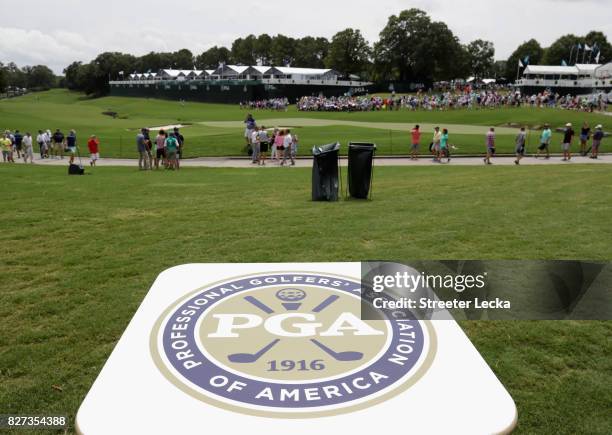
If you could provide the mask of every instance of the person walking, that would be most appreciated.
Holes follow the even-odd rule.
[[[258,127],[255,127],[252,132],[251,143],[252,154],[251,156],[252,160],[252,164],[257,164],[259,161],[259,157],[261,144],[260,143],[260,132]]]
[[[411,142],[410,159],[413,160],[417,160],[418,158],[418,153],[420,142],[421,134],[419,125],[415,125],[415,126],[411,131]]]
[[[259,142],[259,146],[258,165],[265,165],[265,161],[267,153],[269,148],[270,138],[264,125],[260,129],[258,138]]]
[[[56,129],[55,133],[52,136],[52,140],[53,144],[52,153],[55,159],[60,155],[62,160],[64,157],[64,134],[59,130],[61,129]]]
[[[45,148],[46,145],[45,140],[45,134],[42,130],[38,130],[38,135],[37,133],[36,141],[39,147],[40,157],[41,160],[45,158],[46,151]]]
[[[440,129],[437,125],[434,129],[434,134],[432,140],[432,152],[434,156],[432,160],[440,162],[440,144],[442,132],[441,134]]]
[[[150,138],[150,130],[146,127],[143,132],[143,134],[145,138],[145,144],[147,156],[147,160],[148,168],[151,170],[153,166],[153,160],[152,149],[153,147],[152,142]]]
[[[94,135],[91,135],[87,143],[88,148],[90,155],[90,166],[96,166],[96,163],[99,158],[99,142],[98,138]]]
[[[10,132],[6,131],[0,140],[0,144],[2,149],[3,162],[14,162],[12,155],[13,151],[13,143],[10,137]]]
[[[75,155],[77,151],[77,140],[76,133],[74,129],[71,129],[66,139],[66,147],[71,154],[71,155]]]
[[[28,163],[28,159],[32,165],[34,163],[33,158],[34,160],[33,153],[33,140],[31,134],[27,131],[25,135],[23,138],[22,145],[23,143],[23,155],[24,163]]]
[[[449,144],[448,142],[449,138],[448,129],[444,128],[441,135],[440,142],[440,163],[443,157],[447,157],[447,163],[450,162],[450,155]]]
[[[281,155],[283,155],[284,151],[284,138],[285,132],[284,130],[280,130],[277,134],[274,141],[276,160],[279,164]]]
[[[542,131],[540,138],[540,144],[537,151],[535,158],[538,158],[541,152],[544,151],[546,152],[546,159],[550,159],[550,143],[552,135],[552,132],[550,128],[549,124],[544,124],[544,128]]]
[[[485,164],[492,165],[491,158],[495,153],[495,130],[492,126],[486,134],[486,155],[484,159]]]
[[[582,126],[581,128],[580,137],[580,153],[582,156],[586,156],[588,152],[587,149],[588,141],[590,137],[590,128],[587,122],[585,121]]]
[[[13,148],[15,149],[12,151],[17,153],[17,158],[21,158],[21,154],[23,143],[23,136],[20,132],[19,130],[15,130],[15,132],[13,136]]]
[[[175,133],[171,131],[170,136],[166,138],[165,143],[166,156],[168,165],[167,168],[172,170],[176,169],[177,171],[179,169],[177,157],[178,147],[179,147],[177,138],[175,137]]]
[[[256,126],[256,122],[251,113],[248,113],[246,117],[244,122],[245,126],[245,130],[244,135],[246,143],[247,148],[252,145],[251,144],[252,132]]]
[[[287,129],[284,136],[283,143],[284,152],[283,153],[283,158],[281,164],[282,165],[284,165],[288,157],[291,161],[291,165],[293,166],[295,165],[295,161],[292,155],[292,150],[293,138],[289,129]]]
[[[148,166],[148,158],[146,146],[146,141],[144,133],[144,128],[137,134],[136,139],[137,151],[139,154],[139,160],[138,162],[139,170],[145,170],[149,169]]]
[[[167,166],[165,151],[165,142],[167,137],[166,132],[162,129],[160,129],[156,137],[155,141],[156,145],[155,162],[155,168],[159,170],[160,159],[164,166]]]
[[[597,159],[598,157],[598,153],[601,142],[604,136],[601,123],[595,127],[595,131],[593,135],[591,154],[590,158],[593,159]]]
[[[567,123],[565,128],[563,141],[562,145],[563,157],[562,161],[569,161],[571,158],[571,146],[573,138],[575,134],[574,130],[572,128],[572,123]]]
[[[515,139],[515,156],[516,154],[515,164],[518,165],[520,164],[520,160],[524,157],[525,152],[526,134],[525,127],[521,127],[521,128]]]
[[[52,135],[51,130],[47,129],[47,130],[43,132],[43,139],[45,143],[45,156],[46,158],[50,158],[50,154],[52,147]]]
[[[173,130],[178,143],[177,155],[177,159],[179,160],[183,158],[184,152],[185,139],[183,135],[179,132],[179,128],[175,126]],[[177,165],[180,164],[177,160]]]

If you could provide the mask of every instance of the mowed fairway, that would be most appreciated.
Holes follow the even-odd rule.
[[[73,425],[76,410],[156,276],[165,269],[178,264],[197,262],[276,262],[486,258],[491,259],[612,259],[612,227],[608,224],[612,211],[612,174],[607,166],[489,167],[378,167],[374,182],[374,201],[310,202],[310,170],[300,169],[262,171],[255,169],[184,169],[178,172],[139,172],[130,168],[97,168],[84,177],[68,177],[64,167],[28,167],[21,165],[0,165],[2,188],[0,251],[2,270],[0,277],[0,409],[5,413],[68,414]],[[609,433],[612,398],[611,322],[498,322],[462,322],[462,326],[514,398],[520,411],[517,433]]]
[[[101,140],[101,157],[136,157],[135,136],[139,128],[183,124],[182,132],[186,138],[185,157],[244,155],[243,121],[247,112],[236,105],[209,104],[190,102],[184,104],[174,101],[141,98],[111,97],[88,99],[79,94],[63,90],[53,90],[8,100],[0,100],[0,130],[8,129],[35,132],[39,129],[61,128],[65,134],[71,129],[76,129],[82,151],[86,153],[85,142],[89,135],[96,134]],[[272,111],[253,111],[258,124],[268,127],[291,127],[300,139],[299,155],[309,155],[312,146],[338,141],[345,145],[350,141],[376,142],[379,154],[407,154],[409,150],[409,131],[417,122],[423,126],[422,152],[426,153],[433,125],[449,128],[450,141],[455,147],[454,154],[478,154],[484,152],[484,133],[488,127],[495,126],[498,130],[497,147],[498,153],[513,153],[516,128],[508,128],[509,124],[521,124],[536,127],[548,122],[553,128],[562,127],[569,120],[577,129],[585,120],[593,127],[600,122],[609,131],[612,118],[604,115],[554,109],[512,108],[479,110],[421,111],[412,112],[408,110],[346,113],[342,112],[299,112],[293,105],[286,112]],[[535,152],[540,131],[532,130],[528,136],[527,153]],[[560,153],[561,134],[554,132],[551,150]],[[610,152],[612,145],[605,140],[601,151]],[[116,119],[102,112],[116,112]]]

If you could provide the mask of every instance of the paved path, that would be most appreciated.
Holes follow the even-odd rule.
[[[198,158],[181,160],[181,166],[186,167],[245,168],[258,166],[251,163],[250,159],[233,157],[211,157],[207,158]],[[583,164],[612,164],[612,154],[600,156],[597,160],[579,156],[574,157],[568,162],[563,162],[559,156],[554,156],[547,160],[542,158],[536,159],[532,157],[526,157],[521,161],[521,165],[560,165]],[[375,159],[375,166],[425,166],[440,165],[440,163],[434,162],[429,158],[424,157],[415,161],[405,157],[380,157]],[[103,158],[98,161],[97,166],[137,166],[137,160],[132,159]],[[451,159],[450,166],[480,166],[484,165],[482,157],[458,157]],[[35,165],[68,165],[68,159],[35,159]],[[494,165],[514,165],[514,157],[494,157],[492,161]],[[312,167],[312,158],[297,158],[295,167]],[[279,167],[277,163],[268,161],[265,167]],[[85,157],[81,160],[85,166],[89,166],[89,158]],[[341,166],[346,166],[347,162],[344,156],[341,160]],[[15,160],[23,164],[22,160]],[[443,165],[447,165],[446,161]]]

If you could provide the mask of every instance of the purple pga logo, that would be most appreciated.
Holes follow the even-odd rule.
[[[288,272],[264,274],[238,278],[202,288],[177,301],[161,315],[151,335],[151,351],[157,366],[167,379],[183,391],[200,400],[226,409],[251,414],[282,417],[314,417],[341,413],[363,408],[388,399],[409,387],[426,371],[435,351],[435,334],[428,323],[402,317],[404,312],[380,314],[379,319],[365,320],[360,318],[361,300],[361,284],[351,279],[325,274]]]

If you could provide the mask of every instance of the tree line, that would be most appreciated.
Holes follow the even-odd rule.
[[[390,16],[377,41],[370,44],[358,29],[348,28],[338,32],[331,39],[310,36],[295,38],[280,34],[272,36],[267,34],[251,35],[234,40],[230,47],[214,46],[197,55],[186,49],[170,52],[151,52],[142,56],[113,52],[102,53],[89,63],[73,62],[65,70],[59,85],[93,95],[107,94],[109,78],[116,79],[123,73],[155,71],[164,68],[187,69],[215,69],[220,64],[267,65],[324,68],[332,68],[344,74],[355,74],[366,80],[377,82],[394,81],[423,84],[428,88],[434,81],[447,81],[459,78],[480,77],[506,78],[510,82],[516,78],[519,63],[558,65],[572,60],[568,58],[573,46],[586,43],[590,47],[597,47],[600,62],[612,60],[612,47],[603,32],[591,31],[586,36],[564,35],[547,48],[543,48],[536,40],[532,39],[520,45],[506,61],[494,61],[495,51],[493,42],[480,39],[462,44],[445,23],[432,20],[425,11],[413,8]],[[19,74],[10,73],[8,83],[14,86],[13,81]],[[3,82],[0,68],[0,90]],[[579,61],[586,57],[583,50],[582,58],[575,57]]]

